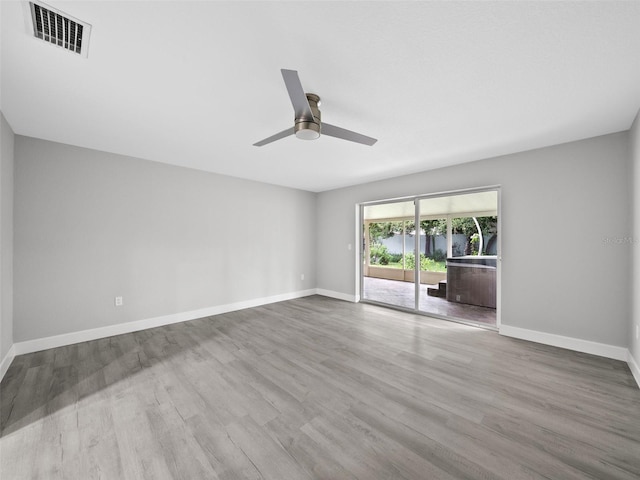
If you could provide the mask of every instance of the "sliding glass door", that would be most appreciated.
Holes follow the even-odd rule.
[[[363,205],[361,209],[363,236],[363,263],[361,281],[361,298],[366,301],[388,305],[444,318],[491,327],[497,327],[498,212],[498,190],[489,190],[414,197],[400,201],[380,202]]]

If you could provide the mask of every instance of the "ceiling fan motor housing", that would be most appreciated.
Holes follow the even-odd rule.
[[[321,113],[319,109],[320,102],[320,98],[318,95],[307,93],[306,96],[313,115],[313,119],[305,118],[296,118],[295,121],[294,131],[297,138],[306,139],[315,139],[319,138],[321,130]]]

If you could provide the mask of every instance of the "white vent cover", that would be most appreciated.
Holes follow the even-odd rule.
[[[90,25],[54,8],[39,2],[29,2],[29,14],[33,35],[37,38],[82,56],[86,58],[88,53],[89,36],[91,29]]]

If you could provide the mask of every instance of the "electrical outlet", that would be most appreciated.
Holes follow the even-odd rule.
[[[352,249],[352,245],[350,242],[348,245],[348,250],[351,251]]]
[[[636,324],[636,330],[635,335],[637,341],[639,338],[640,332],[640,328],[638,324]]]
[[[304,273],[302,274],[301,275],[301,281],[304,281],[305,277]]]
[[[115,297],[115,306],[123,306],[123,298],[122,296],[119,296]]]
[[[461,295],[456,295],[456,301],[458,301],[458,303],[461,299]]]

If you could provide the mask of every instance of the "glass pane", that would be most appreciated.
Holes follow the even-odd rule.
[[[424,199],[420,199],[421,229],[424,238],[424,247],[421,239],[420,311],[479,324],[496,325],[497,220],[497,191],[482,192]]]
[[[363,210],[363,236],[364,240],[363,271],[363,299],[378,302],[409,309],[415,309],[415,291],[413,267],[410,263],[415,248],[414,213],[414,204],[412,200],[408,202],[394,202],[378,205],[365,206]]]

